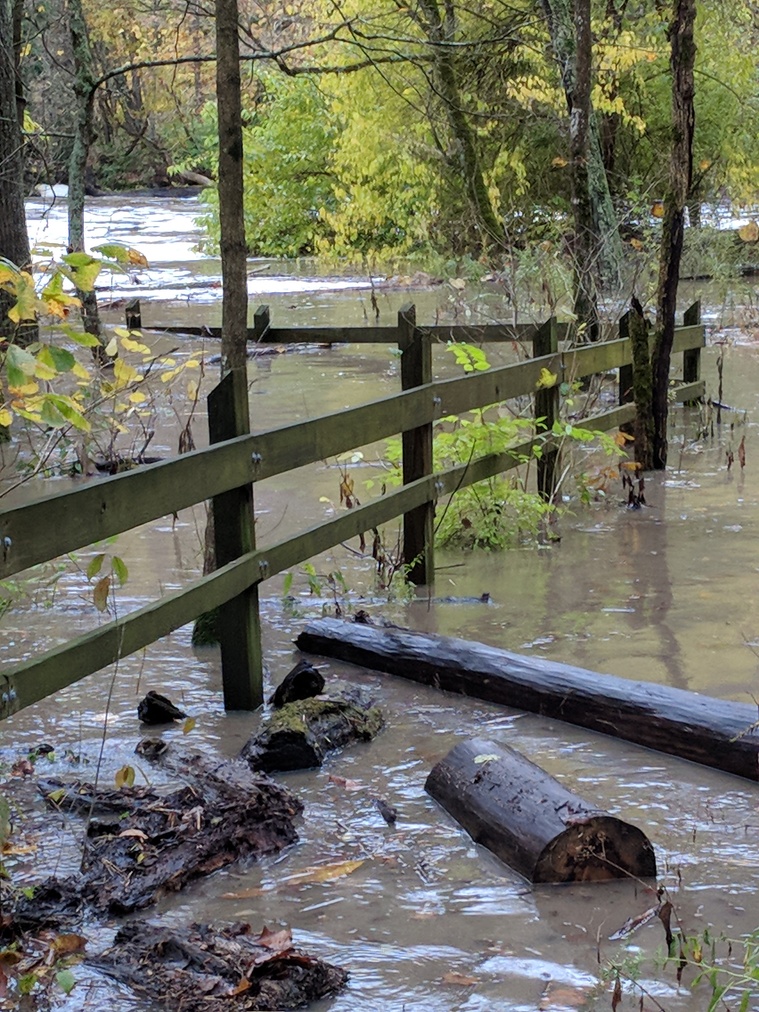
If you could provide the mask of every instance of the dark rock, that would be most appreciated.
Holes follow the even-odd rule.
[[[169,723],[175,720],[186,718],[186,714],[175,706],[168,698],[156,692],[150,690],[138,705],[138,718],[142,723],[150,725],[159,725]]]

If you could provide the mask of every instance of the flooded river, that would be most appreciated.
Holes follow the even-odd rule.
[[[376,741],[332,756],[323,769],[283,777],[306,805],[296,845],[249,868],[229,867],[165,900],[152,915],[173,926],[208,920],[249,920],[254,926],[290,924],[297,944],[351,971],[347,991],[315,1006],[321,1012],[491,1012],[611,1008],[611,989],[599,981],[612,961],[640,978],[646,997],[626,983],[622,1008],[704,1012],[708,990],[678,986],[676,965],[662,966],[664,931],[655,918],[628,937],[614,938],[627,920],[656,905],[650,882],[534,889],[472,842],[422,789],[431,766],[459,740],[476,735],[511,744],[592,803],[643,828],[655,846],[659,871],[684,931],[738,939],[759,928],[759,787],[750,783],[545,718],[460,698],[332,661],[317,661],[329,685],[345,682],[369,687],[386,710],[387,728]],[[609,673],[749,702],[759,699],[759,468],[759,355],[752,339],[750,291],[733,305],[712,295],[708,310],[712,341],[726,336],[723,400],[733,407],[711,437],[696,439],[697,415],[682,409],[675,412],[670,471],[647,482],[647,508],[629,512],[615,483],[604,503],[572,508],[560,521],[561,540],[548,548],[469,554],[438,552],[438,597],[490,597],[491,604],[389,600],[374,585],[372,562],[341,547],[314,561],[318,574],[340,571],[346,582],[343,609],[364,607],[413,628],[460,636]],[[20,754],[44,740],[56,748],[50,774],[92,776],[103,741],[102,782],[127,762],[147,779],[132,755],[140,734],[135,705],[148,688],[165,693],[198,721],[185,743],[231,757],[260,723],[260,715],[223,713],[217,650],[193,651],[186,627],[146,650],[3,722],[2,748]],[[195,201],[145,197],[128,202],[103,199],[92,203],[92,241],[122,241],[145,252],[152,266],[131,280],[115,279],[105,299],[141,295],[145,323],[219,323],[219,264],[193,252]],[[346,346],[262,357],[250,363],[252,425],[264,428],[394,392],[400,385],[394,349]],[[390,323],[410,292],[383,288],[378,277],[336,276],[311,264],[286,265],[251,263],[251,300],[268,303],[276,324],[351,324],[372,320],[371,293],[374,284],[383,323]],[[198,509],[125,535],[103,550],[120,554],[130,571],[116,607],[128,611],[197,577],[200,569],[203,513]],[[93,548],[60,575],[54,600],[34,589],[1,619],[0,664],[7,667],[98,622],[83,569]],[[329,462],[258,486],[259,543],[266,544],[339,508],[339,467]],[[281,578],[262,586],[265,651],[271,685],[280,680],[298,657],[291,643],[306,619],[334,609],[334,600],[310,594],[305,573],[295,572],[290,601],[283,600]],[[17,833],[37,851],[8,858],[9,870],[22,882],[77,867],[79,825],[66,818],[56,832],[29,788]],[[442,286],[412,293],[420,323],[459,318],[480,322],[506,310],[498,289],[466,293]],[[58,1008],[132,1010],[151,1007],[77,967],[78,988]],[[185,407],[181,399],[161,412],[153,449],[176,453],[176,417]],[[60,241],[61,203],[43,220],[36,204],[29,211],[39,242]],[[361,860],[351,873],[329,878],[311,871],[296,885],[286,880],[296,872]],[[746,469],[726,466],[726,446],[746,432]],[[398,809],[397,826],[388,828],[371,800],[381,795]],[[717,346],[703,356],[708,392],[715,396]],[[365,447],[365,459],[352,467],[357,491],[376,451]],[[193,430],[199,446],[204,440],[202,417]],[[218,366],[209,365],[205,381],[210,387]],[[57,478],[44,487],[60,489],[69,479]],[[167,738],[184,738],[179,727],[164,732]],[[748,1007],[759,1009],[759,984]]]

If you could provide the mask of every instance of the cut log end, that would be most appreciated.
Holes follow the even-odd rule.
[[[637,828],[610,816],[599,816],[589,818],[571,826],[547,845],[537,861],[533,877],[534,883],[598,882],[629,877],[645,879],[656,876],[656,865],[654,851],[646,836]]]

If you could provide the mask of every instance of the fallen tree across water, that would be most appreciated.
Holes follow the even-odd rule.
[[[614,677],[539,658],[528,657],[467,640],[412,632],[395,628],[380,628],[333,619],[324,619],[308,625],[295,641],[301,650],[332,657],[450,691],[559,719],[753,780],[759,780],[759,725],[755,706],[722,700],[675,688]]]
[[[458,743],[432,770],[424,787],[476,840],[532,883],[555,883],[605,881],[622,877],[647,878],[656,876],[655,854],[644,832],[590,805],[514,749],[488,740],[478,739]]]

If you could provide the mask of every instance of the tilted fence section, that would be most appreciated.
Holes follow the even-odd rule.
[[[434,473],[432,463],[433,426],[436,420],[534,393],[535,416],[548,431],[559,414],[559,383],[619,369],[619,406],[575,423],[579,427],[608,431],[633,420],[631,350],[626,337],[561,351],[561,327],[553,318],[541,326],[429,327],[416,325],[413,306],[400,311],[397,327],[347,328],[279,328],[270,326],[267,309],[258,309],[248,339],[279,344],[366,342],[396,344],[400,348],[402,392],[343,411],[257,433],[240,432],[241,405],[247,405],[247,386],[243,374],[229,374],[208,398],[211,446],[0,512],[0,579],[211,499],[214,505],[218,569],[189,585],[22,663],[0,670],[0,720],[146,646],[213,609],[219,609],[225,708],[252,709],[262,703],[262,660],[257,596],[260,583],[341,543],[403,515],[403,558],[413,561],[411,579],[421,585],[433,577],[433,518],[436,501],[463,487],[512,469],[532,450],[534,440]],[[262,549],[255,548],[253,495],[254,483],[401,433],[403,442],[403,485],[379,498]],[[442,381],[432,380],[432,343],[462,340],[477,343],[496,341],[533,341],[533,357],[523,362]],[[696,303],[675,333],[674,352],[683,354],[683,372],[672,392],[676,401],[693,402],[704,396],[699,364],[704,332]],[[538,483],[542,490],[551,488],[553,459],[549,441],[539,463]],[[553,387],[538,388],[543,369],[558,377]]]

